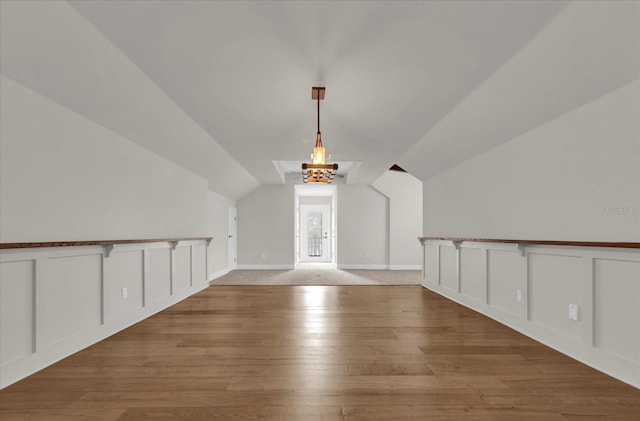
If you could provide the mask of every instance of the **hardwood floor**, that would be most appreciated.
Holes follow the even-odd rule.
[[[50,420],[94,419],[99,420],[185,419],[338,420],[640,420],[640,391],[575,361],[496,322],[417,286],[231,286],[215,286],[5,389],[0,392],[0,419],[7,421],[17,419]]]

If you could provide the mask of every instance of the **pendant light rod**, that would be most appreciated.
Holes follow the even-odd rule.
[[[320,129],[320,97],[318,94],[317,101],[317,134],[321,134]]]

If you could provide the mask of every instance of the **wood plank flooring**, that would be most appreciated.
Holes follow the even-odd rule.
[[[417,286],[215,286],[5,389],[0,392],[0,419],[6,421],[19,419],[48,420],[94,419],[99,420],[204,420],[208,419],[313,420],[640,420],[640,391],[575,361],[492,320]]]

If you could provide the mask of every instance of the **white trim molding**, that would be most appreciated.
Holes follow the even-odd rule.
[[[148,317],[208,287],[206,272],[207,258],[206,239],[171,244],[167,242],[124,244],[108,248],[98,245],[12,249],[4,249],[0,251],[0,358],[0,389],[5,387]]]
[[[525,249],[518,244],[506,244],[476,241],[464,241],[456,246],[450,241],[424,239],[423,244],[423,286],[460,304],[479,312],[577,360],[640,389],[640,331],[637,324],[640,319],[640,249],[634,248],[541,245],[527,244]],[[569,315],[569,305],[578,305],[578,315]]]

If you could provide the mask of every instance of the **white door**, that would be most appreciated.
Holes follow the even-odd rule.
[[[331,234],[330,205],[300,205],[300,262],[331,262],[330,242]]]
[[[229,206],[228,211],[228,266],[229,270],[237,269],[237,209]]]

